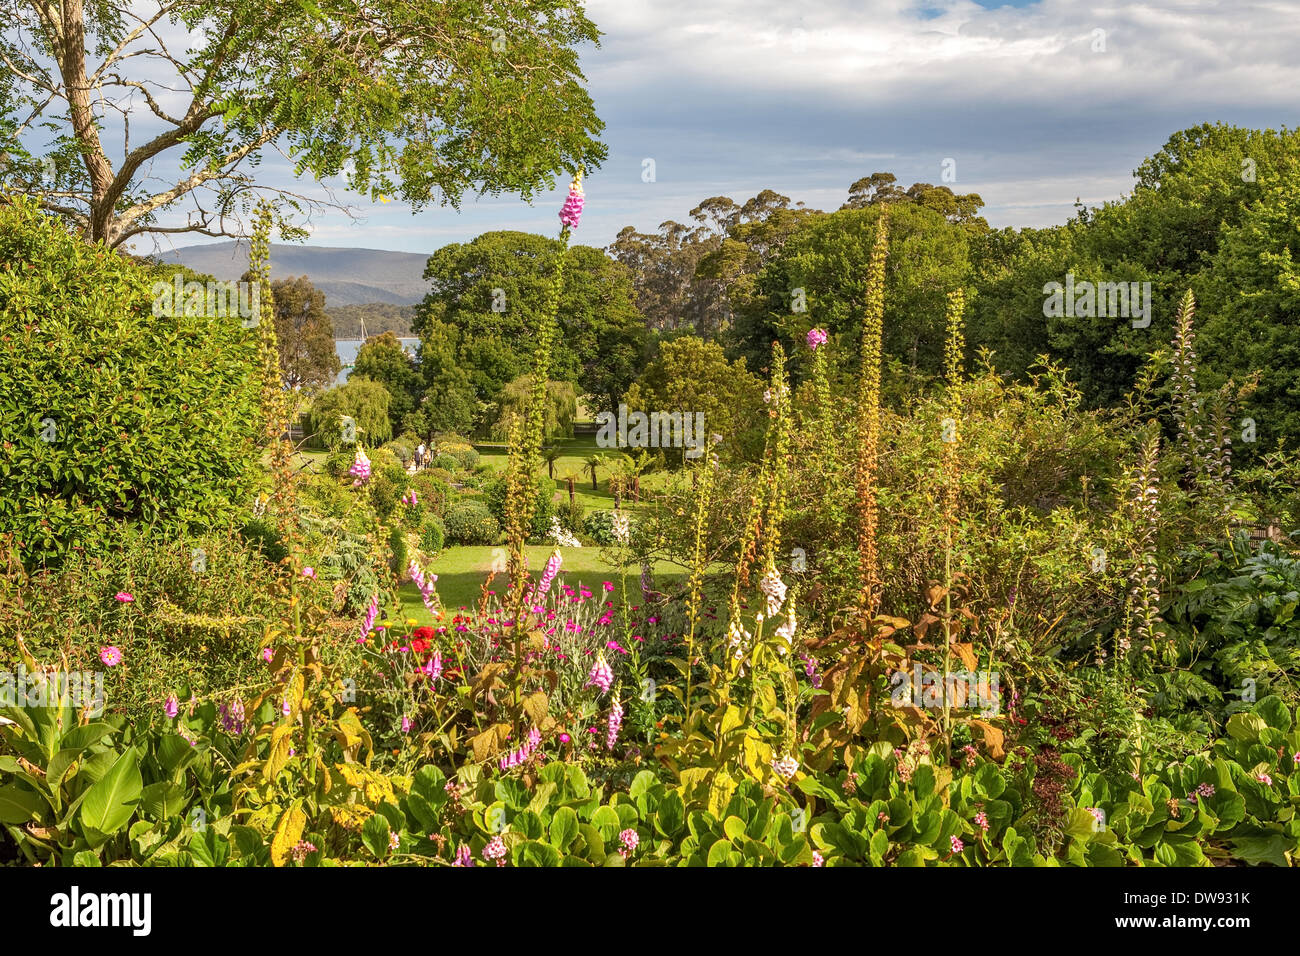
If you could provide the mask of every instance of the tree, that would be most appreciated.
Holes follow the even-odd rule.
[[[531,361],[531,334],[546,303],[561,245],[558,240],[521,232],[487,232],[469,243],[446,245],[431,256],[425,274],[433,287],[418,310],[413,327],[422,340],[422,362],[435,355],[425,374],[428,387],[463,398],[467,383],[481,411],[500,401],[504,387],[528,371]],[[577,384],[598,406],[614,406],[643,364],[646,331],[635,306],[628,270],[593,247],[575,246],[568,251],[559,308],[559,337],[553,353],[552,378]],[[480,416],[477,425],[491,424]]]
[[[703,442],[713,434],[720,434],[725,441],[724,447],[733,454],[749,457],[761,449],[761,437],[757,449],[754,444],[756,434],[761,436],[763,389],[762,381],[747,370],[742,361],[728,362],[720,345],[687,335],[661,343],[659,354],[628,392],[627,404],[630,411],[694,414],[703,415]]]
[[[38,196],[43,208],[66,218],[88,239],[115,247],[140,234],[178,232],[238,236],[238,221],[260,188],[251,173],[267,146],[289,153],[297,171],[323,180],[346,171],[348,187],[373,199],[394,194],[419,209],[432,202],[457,205],[465,192],[518,192],[525,198],[553,185],[556,172],[597,165],[607,152],[593,137],[603,128],[582,83],[575,46],[598,39],[598,31],[579,5],[563,0],[473,0],[449,5],[428,0],[374,0],[362,10],[347,0],[277,3],[254,0],[157,0],[151,3],[0,0],[0,158],[5,159],[2,186]],[[194,207],[187,225],[163,226],[158,215],[181,199]],[[159,182],[150,171],[170,161],[181,169],[175,178]],[[42,129],[51,132],[45,162],[32,142]],[[130,145],[121,160],[109,159],[109,144],[124,140]],[[100,139],[116,118],[122,134]],[[147,108],[148,123],[130,121]]]
[[[572,437],[573,425],[577,412],[577,398],[572,385],[567,382],[547,381],[543,441]],[[492,438],[503,441],[509,437],[511,423],[516,420],[522,421],[531,395],[531,376],[523,375],[507,384],[499,395],[497,418],[490,432]]]
[[[325,295],[313,286],[305,275],[294,279],[274,280],[271,285],[274,301],[275,326],[279,350],[282,381],[287,388],[309,388],[324,387],[333,383],[341,368],[334,342],[332,323],[325,309]]]
[[[333,449],[350,443],[349,438],[371,447],[377,447],[393,438],[389,414],[390,394],[381,383],[364,378],[350,378],[344,384],[324,392],[314,400],[310,413],[311,433],[328,448]],[[349,418],[354,428],[348,428],[346,422]]]
[[[405,428],[404,422],[419,402],[422,378],[415,362],[392,332],[370,338],[359,350],[349,380],[356,378],[368,379],[383,384],[390,395],[388,411],[392,435],[400,434]]]
[[[791,353],[797,353],[803,337],[813,325],[826,329],[846,344],[848,354],[856,354],[866,290],[865,272],[861,264],[869,260],[878,219],[885,207],[876,205],[813,217],[783,245],[780,251],[754,279],[754,294],[739,315],[729,345],[755,371],[763,370],[769,359],[773,339],[781,339]],[[884,354],[897,368],[893,378],[937,376],[942,366],[948,292],[965,284],[971,276],[970,248],[973,227],[948,221],[941,213],[912,202],[890,204],[890,254],[886,271]]]

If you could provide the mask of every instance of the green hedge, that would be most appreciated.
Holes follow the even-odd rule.
[[[244,328],[238,314],[217,318],[198,315],[154,315],[152,285],[170,273],[149,270],[100,245],[87,244],[22,198],[0,208],[0,529],[14,531],[20,555],[29,566],[58,562],[74,548],[95,551],[108,522],[145,521],[160,529],[199,530],[250,498],[259,429],[257,330]]]

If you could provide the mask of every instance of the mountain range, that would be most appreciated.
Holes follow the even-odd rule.
[[[323,247],[273,243],[270,250],[272,278],[277,279],[306,275],[315,287],[325,293],[327,308],[375,303],[412,305],[420,303],[428,290],[428,283],[422,277],[428,256],[423,254],[360,248]],[[156,256],[161,263],[179,263],[220,280],[237,280],[248,268],[248,244],[240,240],[182,247]]]

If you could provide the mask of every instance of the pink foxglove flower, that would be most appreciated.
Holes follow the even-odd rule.
[[[560,569],[562,562],[562,556],[559,550],[555,549],[545,565],[538,587],[538,594],[546,594],[549,590]]]
[[[366,614],[361,624],[358,643],[364,643],[369,633],[374,627],[379,611],[379,596],[376,592],[372,597],[367,609]]]
[[[112,645],[101,648],[99,655],[101,660],[106,666],[111,667],[118,665],[122,661],[123,655],[121,651],[118,647]]]
[[[401,722],[401,732],[405,734],[410,732],[413,724],[408,715],[403,715]]]
[[[358,445],[354,458],[354,462],[348,471],[355,478],[354,485],[359,486],[366,483],[370,479],[371,473],[371,463],[369,459],[362,448]]]
[[[435,584],[438,579],[436,574],[425,574],[414,559],[409,562],[408,570],[412,580],[420,591],[423,602],[428,610],[436,617],[439,600],[435,588]]]
[[[828,341],[828,335],[825,330],[818,328],[814,328],[808,332],[806,341],[810,349],[815,350]]]
[[[568,195],[559,214],[563,226],[576,229],[578,227],[585,200],[581,182],[581,171],[578,171],[570,184]]]
[[[461,844],[457,850],[455,856],[452,866],[461,867],[471,867],[475,865],[470,848],[467,844]]]
[[[173,693],[167,697],[164,708],[164,713],[169,719],[173,719],[178,715],[179,709],[179,704],[178,699]]]
[[[596,686],[602,694],[607,692],[612,684],[614,676],[612,670],[606,661],[602,652],[598,656],[590,671],[587,682],[583,686]]]
[[[623,708],[616,696],[612,703],[608,719],[606,745],[607,750],[612,751],[619,736],[623,715]]]

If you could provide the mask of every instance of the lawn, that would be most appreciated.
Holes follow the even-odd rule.
[[[482,586],[495,561],[503,567],[506,553],[503,546],[454,546],[444,551],[431,565],[431,571],[438,575],[437,590],[443,605],[449,608],[469,607],[479,600]],[[615,570],[601,557],[601,549],[597,547],[562,548],[563,563],[557,586],[581,584],[596,592],[605,581],[612,581],[621,589],[622,585]],[[414,584],[409,582],[402,586],[401,595],[407,615],[426,623],[431,619]],[[686,573],[681,567],[668,562],[659,562],[655,568],[655,585],[658,590],[667,590],[682,579]],[[533,572],[538,574],[554,549],[548,545],[526,547],[527,560]],[[639,594],[640,573],[638,568],[629,567],[624,579],[630,595]],[[506,576],[501,572],[493,582],[493,587],[499,594],[506,589]]]
[[[609,488],[610,467],[598,467],[598,487],[593,491],[590,471],[585,468],[586,460],[597,453],[616,461],[620,456],[618,449],[604,449],[597,446],[595,435],[557,440],[564,452],[555,462],[551,471],[559,486],[557,497],[567,496],[566,476],[575,475],[575,497],[588,510],[608,510],[614,508],[614,497]],[[507,446],[498,444],[475,444],[484,463],[497,470],[505,469],[507,458]],[[642,475],[641,484],[642,497],[669,487],[675,473],[670,470]],[[630,510],[635,510],[640,506],[629,499],[625,505]]]

